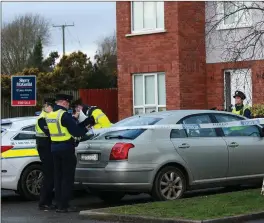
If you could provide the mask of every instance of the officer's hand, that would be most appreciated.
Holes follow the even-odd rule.
[[[91,127],[91,125],[88,125],[85,127],[89,130]]]
[[[94,121],[93,117],[89,117],[85,119],[83,123],[84,123],[85,126],[91,125],[90,126],[94,125]]]
[[[79,118],[80,112],[75,112],[77,113],[73,114],[73,118],[74,116],[77,120]]]

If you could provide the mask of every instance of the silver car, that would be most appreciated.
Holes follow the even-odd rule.
[[[261,125],[240,127],[196,129],[140,129],[111,131],[103,133],[89,140],[81,142],[77,149],[77,156],[76,183],[86,186],[103,200],[113,202],[122,199],[125,194],[149,193],[156,200],[172,200],[181,198],[186,190],[219,186],[232,186],[262,180],[264,176],[264,133]],[[246,118],[231,113],[209,110],[175,110],[134,116],[124,119],[113,126],[161,125],[173,124],[198,124],[239,121]]]

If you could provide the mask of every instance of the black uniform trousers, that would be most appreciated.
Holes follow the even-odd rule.
[[[72,193],[74,185],[75,175],[75,171],[77,162],[75,152],[75,148],[73,144],[72,148],[62,149],[64,150],[53,151],[54,166],[55,182],[55,199],[59,209],[65,209],[69,208],[69,201],[70,201],[72,197]]]
[[[51,151],[51,143],[49,138],[43,137],[37,137],[36,141],[37,147],[37,148],[42,165],[43,179],[41,188],[40,192],[40,196],[39,205],[51,205],[52,203],[53,196],[54,182],[54,168],[53,157]]]

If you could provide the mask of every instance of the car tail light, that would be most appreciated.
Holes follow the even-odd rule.
[[[109,160],[124,160],[128,159],[128,154],[130,149],[134,147],[134,145],[130,143],[116,143],[112,149]]]
[[[2,153],[9,150],[13,148],[15,146],[1,146],[1,153]]]

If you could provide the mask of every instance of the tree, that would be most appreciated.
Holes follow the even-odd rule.
[[[114,32],[113,34],[103,38],[97,42],[98,48],[96,52],[95,59],[96,63],[94,65],[94,78],[93,76],[94,87],[99,88],[108,88],[112,88],[117,86],[117,50],[116,33]],[[103,77],[104,83],[102,83],[101,87],[100,86],[99,80],[103,81],[101,80],[103,79],[99,77]]]
[[[91,59],[87,57],[87,55],[79,51],[78,52],[74,52],[68,55],[63,56],[60,61],[55,67],[53,72],[54,74],[53,84],[59,88],[57,89],[64,90],[68,89],[75,90],[82,88],[87,88],[89,85],[88,81],[87,83],[87,78],[93,70],[93,66],[90,60]]]
[[[60,57],[59,56],[58,52],[54,51],[55,52],[51,52],[48,57],[49,58],[47,58],[43,61],[43,65],[44,69],[46,72],[50,72],[54,70],[52,69],[54,69],[56,60]]]
[[[222,51],[221,59],[225,61],[231,61],[254,60],[259,59],[264,57],[264,8],[264,2],[206,2],[206,8],[207,12],[206,25],[207,49],[208,51],[217,49]],[[220,29],[224,27],[230,27],[227,29]],[[251,21],[253,17],[255,21]]]
[[[47,19],[37,14],[26,14],[18,16],[11,22],[3,24],[1,32],[2,32],[1,56],[2,72],[9,75],[21,71],[26,67],[31,53],[39,38],[41,39],[43,45],[48,45],[50,37],[49,23]]]
[[[28,63],[28,67],[32,67],[37,68],[41,71],[43,68],[43,48],[41,38],[38,38],[38,39],[33,49],[33,51],[34,52],[30,53]]]

